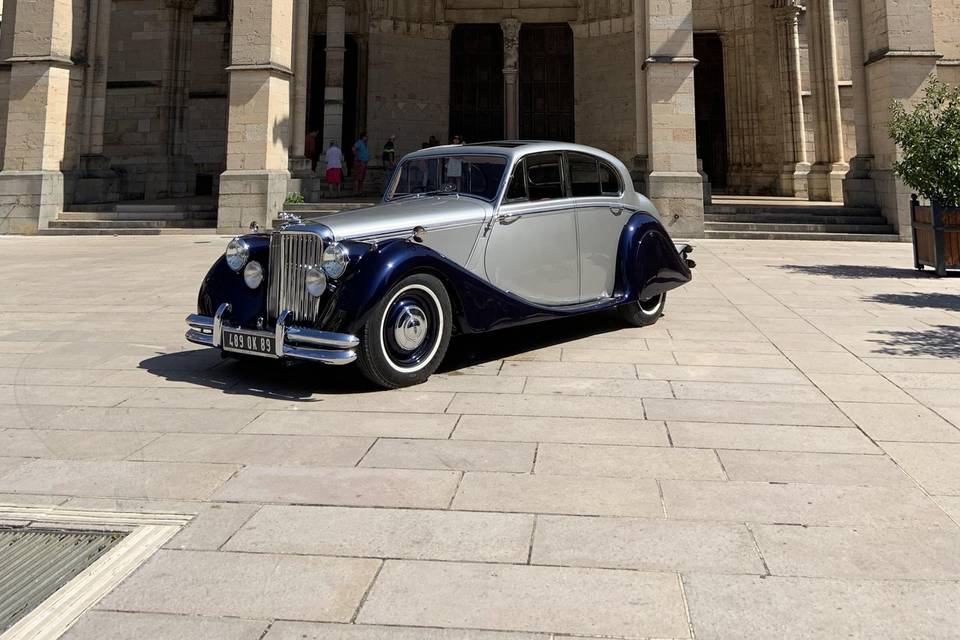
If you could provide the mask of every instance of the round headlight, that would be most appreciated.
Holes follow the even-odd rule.
[[[349,256],[346,248],[337,242],[326,247],[322,256],[322,266],[327,275],[332,279],[340,278],[346,271],[349,261]]]
[[[309,294],[314,297],[321,297],[325,292],[327,284],[327,278],[324,272],[316,267],[312,267],[307,272],[305,279],[305,285]]]
[[[227,246],[225,252],[225,256],[228,266],[234,271],[239,272],[247,262],[250,254],[249,246],[242,238],[234,238]]]
[[[262,264],[254,260],[247,264],[243,274],[246,285],[251,289],[257,289],[263,281],[264,275]]]

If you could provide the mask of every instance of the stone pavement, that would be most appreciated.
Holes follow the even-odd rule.
[[[652,329],[627,329],[606,315],[457,340],[444,372],[417,389],[373,392],[352,371],[306,366],[242,365],[184,343],[183,317],[193,310],[198,283],[226,240],[206,237],[0,238],[0,502],[197,513],[193,522],[74,627],[68,638],[495,640],[597,636],[620,638],[956,638],[960,615],[960,278],[936,279],[913,272],[909,245],[699,241],[695,282],[669,298],[666,317]]]

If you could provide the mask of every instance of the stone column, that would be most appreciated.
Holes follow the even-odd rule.
[[[111,160],[103,155],[107,78],[108,70],[112,0],[91,0],[88,19],[87,56],[87,66],[84,79],[83,134],[73,201],[78,203],[114,201],[119,199],[119,178],[111,168]]]
[[[3,0],[3,8],[5,15],[0,33],[0,168],[2,164],[7,130],[7,106],[9,95],[9,87],[11,71],[11,65],[8,61],[13,55],[14,35],[16,31],[16,18],[17,0]]]
[[[784,156],[779,178],[781,195],[796,197],[807,197],[807,175],[810,169],[806,153],[806,135],[802,97],[802,88],[800,67],[799,16],[803,9],[797,0],[776,0],[773,12],[778,45],[781,101],[784,119],[783,124],[783,142]]]
[[[811,200],[842,201],[842,180],[849,167],[842,156],[844,151],[838,82],[838,73],[836,51],[836,31],[832,0],[809,0],[808,11],[811,85],[815,110],[815,162],[809,174],[809,196]]]
[[[646,0],[633,0],[634,26],[634,74],[635,96],[635,154],[630,169],[635,189],[644,194],[648,193],[647,175],[649,171],[647,165],[648,156],[647,109],[647,95],[645,65],[647,57],[647,38]]]
[[[34,233],[47,227],[62,209],[64,201],[64,178],[61,168],[65,152],[70,81],[74,15],[83,15],[81,0],[47,0],[34,2],[22,0],[15,5],[17,30],[13,36],[7,117],[7,130],[2,170],[0,174],[0,233]]]
[[[887,132],[891,102],[896,101],[910,102],[922,94],[927,78],[936,71],[936,62],[941,56],[935,50],[931,0],[862,0],[861,31],[865,56],[853,57],[855,51],[851,49],[852,65],[856,68],[861,65],[864,70],[868,109],[865,113],[868,126],[869,151],[872,155],[870,176],[874,183],[876,202],[890,223],[896,226],[903,240],[911,238],[909,210],[910,190],[892,173],[891,165],[897,158],[898,152]],[[858,145],[858,154],[863,152]]]
[[[333,139],[340,145],[343,135],[344,86],[345,36],[346,17],[345,10],[345,0],[327,0],[326,27],[326,56],[323,140],[318,142],[318,147],[325,149],[327,144]]]
[[[503,70],[504,84],[504,131],[506,139],[516,139],[520,138],[519,125],[519,94],[518,83],[519,61],[519,43],[521,24],[517,18],[506,18],[500,22],[503,31],[504,53],[504,66]]]
[[[310,0],[295,0],[294,39],[294,57],[292,143],[289,170],[294,177],[312,177],[311,162],[305,155],[308,74],[310,21]],[[323,141],[317,140],[318,146]]]
[[[179,197],[193,193],[195,178],[194,163],[188,152],[188,133],[189,79],[191,70],[193,15],[197,0],[165,0],[169,13],[169,30],[168,53],[162,80],[162,85],[166,115],[166,159],[163,176],[157,176],[154,186],[148,179],[146,189],[147,197]]]
[[[670,2],[646,0],[646,19],[648,56],[644,62],[646,93],[648,168],[648,195],[657,207],[662,220],[674,237],[703,237],[704,230],[702,179],[697,169],[695,122],[694,73],[692,7],[691,0],[674,0]]]
[[[850,162],[850,169],[846,175],[843,185],[844,201],[846,205],[872,207],[877,205],[874,182],[871,177],[872,153],[870,119],[866,70],[863,64],[864,58],[863,25],[861,0],[848,0],[847,11],[855,125],[855,139],[857,154]]]
[[[293,20],[293,0],[234,0],[230,75],[227,168],[221,177],[218,222],[218,229],[224,233],[242,233],[254,223],[263,228],[271,224],[283,206],[289,176],[288,163],[291,140],[290,121],[290,102]]]

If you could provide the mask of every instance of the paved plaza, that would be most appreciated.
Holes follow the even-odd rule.
[[[665,317],[654,328],[626,328],[609,314],[455,340],[443,372],[418,388],[374,392],[353,370],[235,362],[185,343],[183,318],[194,310],[198,284],[227,239],[207,236],[67,238],[0,237],[0,503],[197,514],[190,524],[66,633],[71,640],[133,639],[538,640],[573,637],[681,639],[876,638],[957,638],[960,613],[960,278],[937,279],[914,271],[907,244],[698,241],[695,282],[670,296]]]

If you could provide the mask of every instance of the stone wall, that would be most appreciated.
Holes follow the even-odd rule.
[[[574,25],[575,81],[575,120],[576,138],[579,143],[598,147],[616,155],[628,163],[635,154],[636,136],[635,83],[633,65],[623,63],[634,58],[634,37],[631,18],[617,18],[610,20]]]

